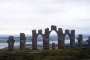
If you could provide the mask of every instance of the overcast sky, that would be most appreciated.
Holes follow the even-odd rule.
[[[86,33],[90,34],[90,0],[0,0],[0,34],[20,34],[18,33],[23,32],[27,34],[31,34],[31,30],[35,29],[39,30],[37,29],[43,29],[43,30],[48,27],[49,29],[51,25],[55,25],[59,28],[68,29],[75,29],[76,31],[76,33],[81,34],[81,33],[84,34],[88,34]]]

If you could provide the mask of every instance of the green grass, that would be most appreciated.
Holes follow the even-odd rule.
[[[86,59],[90,59],[90,48],[69,48],[67,49],[59,49],[55,50],[57,49],[53,50],[21,50],[7,51],[0,51],[0,60],[79,60]]]

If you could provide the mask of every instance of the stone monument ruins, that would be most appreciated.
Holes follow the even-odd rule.
[[[53,30],[57,33],[58,37],[58,49],[63,48],[64,48],[65,42],[64,43],[65,39],[65,36],[68,35],[70,39],[70,44],[71,48],[74,48],[75,46],[74,47],[75,43],[75,30],[67,30],[69,29],[65,30],[65,32],[64,34],[62,28],[58,28],[58,29],[57,31],[57,27],[53,25],[52,24],[51,29],[50,31],[48,27],[47,29],[46,27],[45,32],[46,33],[42,34],[42,30],[38,30],[38,33],[36,33],[36,30],[32,30],[32,49],[37,49],[37,36],[40,34],[43,38],[43,49],[45,49],[46,50],[50,48],[49,43],[49,36],[50,34]]]
[[[24,33],[20,33],[20,50],[24,50],[25,48],[25,46],[26,38]]]
[[[32,30],[32,50],[36,50],[37,48],[37,39],[38,35],[41,35],[43,38],[43,49],[46,50],[50,49],[50,43],[49,45],[50,39],[49,41],[49,36],[52,31],[55,31],[57,33],[58,39],[58,49],[66,48],[65,47],[65,36],[68,35],[70,39],[70,47],[73,48],[75,47],[75,30],[71,30],[67,29],[65,30],[65,34],[62,29],[63,28],[58,28],[57,30],[57,26],[51,25],[51,29],[47,28],[46,28],[44,33],[43,34],[41,29],[37,31],[39,32],[36,32],[36,30]],[[25,46],[26,41],[26,37],[24,33],[20,33],[20,50],[22,50],[26,49]],[[9,36],[9,37],[7,41],[8,45],[8,50],[13,50],[14,48],[14,43],[15,41],[13,36]],[[81,48],[83,47],[82,43],[83,45],[83,38],[82,34],[79,34],[77,39],[78,41],[78,47]],[[87,41],[88,43],[89,48],[90,46],[90,36]],[[52,43],[52,49],[55,49],[55,43]]]

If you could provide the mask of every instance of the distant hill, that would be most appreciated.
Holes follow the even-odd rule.
[[[9,35],[0,35],[0,43],[6,43],[8,39]],[[56,35],[53,35],[49,36],[49,38],[51,41],[55,41],[59,39],[58,38]],[[19,35],[13,35],[15,40],[15,42],[19,42],[20,40],[20,39]],[[26,41],[29,42],[32,40],[32,36],[30,35],[26,35],[27,39]],[[84,39],[89,37],[90,35],[88,34],[83,34],[83,37]],[[42,41],[43,40],[42,37],[38,37],[40,38],[36,40],[38,41]],[[69,40],[70,39],[67,35],[65,38],[65,40]],[[77,33],[75,36],[75,40],[78,36],[78,35]]]
[[[31,50],[32,48],[32,44],[26,44],[26,50]],[[87,41],[83,41],[83,47],[88,47],[88,45]],[[16,46],[14,46],[15,51],[16,50],[19,50],[20,49],[20,45]],[[43,47],[43,45],[41,44],[39,44],[37,45],[39,49],[42,49]],[[68,43],[66,43],[65,46],[65,48],[70,48],[70,44]],[[78,42],[75,42],[75,47],[78,47]],[[4,48],[0,50],[7,50],[9,48],[7,47]],[[58,44],[55,44],[55,47],[58,47]],[[50,48],[52,48],[52,44],[50,44]]]

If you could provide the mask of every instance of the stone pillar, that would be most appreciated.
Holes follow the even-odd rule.
[[[89,35],[87,42],[88,42],[88,46],[90,47],[90,37]]]
[[[77,37],[78,43],[78,47],[82,48],[83,47],[82,42],[83,44],[83,38],[82,34],[79,34],[78,39]]]
[[[62,28],[58,28],[58,49],[64,48],[64,43],[63,32]]]
[[[9,36],[8,41],[7,39],[8,46],[8,50],[14,50],[14,43],[15,41],[13,36]]]
[[[44,50],[48,50],[50,48],[49,45],[49,28],[45,29],[44,39],[43,44],[43,48]]]
[[[24,33],[20,33],[20,50],[24,50],[25,48],[26,38]]]
[[[60,49],[64,48],[64,44],[65,45],[63,36],[59,36],[58,39],[59,37],[58,42],[58,49]]]
[[[55,49],[55,43],[52,43],[52,49]]]
[[[70,39],[70,44],[71,48],[74,48],[75,46],[75,30],[71,30]]]
[[[37,49],[37,37],[36,30],[32,30],[32,49],[35,50]]]

